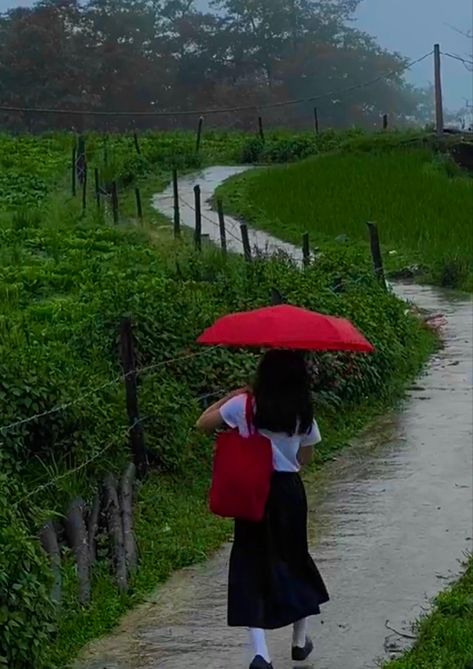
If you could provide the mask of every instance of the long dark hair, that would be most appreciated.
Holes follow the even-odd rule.
[[[310,379],[303,353],[281,350],[271,350],[264,355],[259,365],[253,387],[256,409],[254,421],[256,428],[287,434],[292,437],[295,433],[304,434],[310,430],[314,417]]]

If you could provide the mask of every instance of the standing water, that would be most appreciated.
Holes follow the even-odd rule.
[[[403,298],[432,313],[441,313],[446,317],[445,346],[431,361],[425,374],[412,389],[402,409],[379,422],[352,447],[327,466],[308,490],[312,550],[333,598],[313,624],[316,647],[312,660],[303,669],[370,669],[400,651],[403,638],[388,628],[409,633],[409,625],[425,611],[433,596],[460,573],[462,556],[471,550],[473,529],[472,476],[472,379],[472,303],[465,297],[457,297],[433,288],[402,285],[395,290]],[[142,606],[128,614],[113,635],[91,645],[77,665],[81,669],[235,669],[247,667],[246,631],[226,629],[226,585],[229,545],[209,562],[177,573]],[[204,198],[211,196],[215,187],[242,168],[213,168],[180,183],[182,199],[191,203],[195,183],[205,184]],[[290,668],[290,629],[269,634],[275,669]],[[155,197],[155,205],[164,213],[169,214],[168,193]],[[265,243],[258,246],[281,247],[276,239],[264,235]],[[192,209],[187,217],[181,207],[182,223],[193,225]],[[210,238],[218,240],[218,229],[209,223]],[[202,203],[205,216],[215,217],[208,204]],[[296,250],[284,243],[285,250]]]

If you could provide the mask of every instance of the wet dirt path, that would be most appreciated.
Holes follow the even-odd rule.
[[[317,649],[310,663],[303,665],[304,669],[370,669],[402,647],[402,640],[386,628],[386,621],[397,630],[409,632],[409,626],[429,604],[430,599],[459,573],[461,556],[472,548],[473,523],[472,494],[472,380],[472,304],[468,298],[455,297],[432,288],[413,285],[397,287],[397,293],[424,309],[446,315],[445,348],[433,358],[425,374],[413,387],[401,411],[385,418],[328,466],[308,485],[312,551],[329,587],[333,599],[311,626]],[[176,574],[143,605],[128,615],[113,635],[92,645],[77,666],[85,669],[245,669],[248,657],[245,632],[226,629],[226,580],[229,545],[207,563]],[[290,629],[269,634],[275,669],[287,669],[293,666],[289,659]],[[191,197],[193,178],[180,185],[182,197]],[[215,171],[211,180],[215,187]]]

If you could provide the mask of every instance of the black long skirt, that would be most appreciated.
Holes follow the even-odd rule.
[[[264,520],[259,524],[239,520],[235,521],[235,537],[230,562],[228,610],[228,624],[232,627],[252,627],[270,630],[285,627],[307,617],[320,614],[320,605],[329,600],[328,592],[321,576],[309,553],[307,533],[307,501],[304,487],[299,474],[276,472],[273,477],[270,495]]]

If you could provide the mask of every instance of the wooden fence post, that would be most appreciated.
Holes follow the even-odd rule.
[[[309,267],[311,262],[310,245],[309,233],[304,233],[302,239],[303,261],[303,265],[305,268]]]
[[[200,252],[202,248],[202,224],[201,201],[201,189],[199,185],[194,186],[195,206],[195,233],[194,238],[195,248]]]
[[[82,187],[82,213],[85,214],[87,206],[87,193],[88,177],[88,173],[87,166],[84,170],[83,174]]]
[[[77,150],[76,145],[74,145],[72,151],[71,179],[72,195],[74,197],[75,197],[77,192],[76,185],[76,172],[77,154]]]
[[[262,142],[265,143],[265,136],[264,129],[263,120],[262,116],[259,116],[258,119],[259,135]]]
[[[314,107],[314,127],[316,135],[320,134],[319,133],[319,122],[318,111],[317,107]]]
[[[200,151],[202,135],[203,128],[204,118],[202,115],[199,120],[197,133],[196,146],[196,153],[198,154]]]
[[[109,139],[107,134],[104,135],[103,144],[103,155],[104,165],[107,166],[109,161],[108,160],[108,145]]]
[[[95,182],[95,194],[96,198],[97,208],[100,209],[101,203],[100,182],[99,172],[98,168],[94,168]]]
[[[245,224],[241,224],[240,228],[241,230],[242,241],[243,247],[244,257],[247,262],[252,262],[252,255],[248,231],[248,226]]]
[[[272,290],[271,301],[272,305],[275,306],[280,305],[284,303],[284,300],[281,294],[277,289],[273,288]]]
[[[77,147],[76,163],[77,175],[78,180],[81,185],[86,177],[87,168],[86,145],[86,141],[84,136],[81,133],[78,138]]]
[[[121,357],[124,374],[126,397],[126,405],[130,428],[130,445],[139,478],[143,478],[147,472],[148,462],[144,439],[144,433],[139,416],[137,385],[136,360],[131,319],[128,316],[121,319],[120,334],[120,343]]]
[[[135,194],[137,209],[137,214],[140,221],[143,221],[143,213],[141,195],[139,187],[135,187]]]
[[[117,184],[115,180],[112,184],[112,205],[113,219],[115,224],[118,224],[119,220],[119,208],[118,193]]]
[[[370,239],[371,251],[375,273],[378,279],[385,289],[387,287],[385,277],[382,257],[379,238],[378,229],[376,224],[371,222],[367,223],[370,235]]]
[[[141,155],[141,147],[140,147],[138,135],[136,129],[133,132],[133,136],[135,148],[138,155]]]
[[[173,169],[173,186],[174,208],[174,237],[176,238],[180,237],[181,232],[180,221],[179,192],[178,181],[178,176],[177,169]]]
[[[223,255],[227,255],[227,249],[226,232],[224,212],[223,207],[223,203],[221,199],[217,199],[217,205],[219,224],[220,235],[221,247]]]

